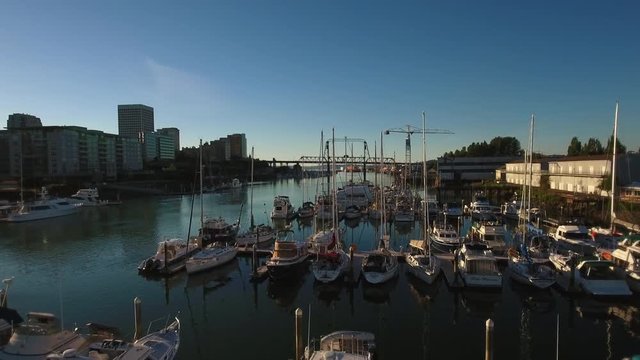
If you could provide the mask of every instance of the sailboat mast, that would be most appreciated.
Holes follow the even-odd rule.
[[[203,174],[202,153],[203,155],[202,148],[202,139],[200,139],[200,159],[199,163],[200,187],[200,221],[201,229],[205,228],[204,227],[204,222],[203,201]]]
[[[422,112],[423,124],[422,132],[423,152],[423,189],[424,197],[423,208],[424,230],[424,240],[429,247],[429,241],[428,237],[429,231],[428,232],[429,226],[428,198],[427,181],[427,164],[426,160],[427,156],[426,145],[426,131],[425,133],[426,125],[426,115],[424,111]]]
[[[382,221],[381,222],[381,234],[383,239],[386,231],[386,206],[384,196],[384,179],[381,175],[381,183],[380,187],[381,205],[382,212],[381,217]],[[384,166],[383,145],[383,135],[382,131],[380,136],[381,140],[381,161],[380,159],[381,166],[381,170]]]
[[[530,220],[531,198],[532,181],[533,175],[533,160],[532,162],[533,156],[533,136],[535,120],[535,117],[532,113],[531,118],[530,126],[529,143],[529,171],[528,178],[529,176],[527,195],[528,196],[527,201],[527,213],[526,215],[528,220]]]
[[[253,229],[254,227],[253,203],[253,197],[254,193],[253,192],[254,172],[254,147],[252,147],[251,152],[251,179],[250,206],[250,228]]]
[[[335,178],[335,130],[336,129],[332,128],[332,160],[331,162],[332,166],[331,170],[332,174],[332,197],[332,226],[333,232],[336,236],[336,243],[339,243],[339,236],[338,225],[337,216],[338,218],[337,200]]]
[[[615,216],[615,199],[616,167],[617,139],[618,114],[619,106],[619,102],[617,101],[616,103],[614,119],[613,147],[612,165],[611,192],[611,203],[610,224],[610,228],[612,235],[613,233],[614,222]]]

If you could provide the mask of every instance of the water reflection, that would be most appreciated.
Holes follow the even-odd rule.
[[[315,280],[313,286],[314,295],[317,299],[323,303],[328,306],[332,304],[340,301],[340,294],[344,285],[343,281],[337,281],[329,283],[322,283]]]
[[[501,301],[501,294],[500,290],[492,290],[464,288],[461,292],[460,301],[467,314],[475,318],[485,319],[494,317],[497,304]]]
[[[398,275],[390,280],[381,284],[374,285],[367,282],[363,280],[361,281],[362,287],[363,299],[368,302],[375,304],[383,304],[391,302],[390,294],[396,287],[398,283]]]
[[[285,279],[276,280],[270,279],[268,280],[267,291],[268,296],[275,301],[276,304],[284,308],[289,308],[293,305],[296,298],[305,281],[305,278],[308,272],[308,267],[304,266],[298,266],[297,273],[293,274]]]

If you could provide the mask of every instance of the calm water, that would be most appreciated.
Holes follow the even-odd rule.
[[[166,280],[149,280],[136,274],[138,262],[154,253],[157,242],[166,238],[187,236],[191,209],[191,196],[128,200],[122,206],[88,209],[72,216],[24,224],[0,224],[0,277],[16,277],[9,293],[9,304],[24,314],[28,311],[44,311],[62,315],[66,328],[92,321],[117,326],[128,339],[133,333],[133,297],[142,298],[144,323],[179,313],[183,328],[179,359],[252,359],[256,358],[289,359],[294,357],[294,309],[300,307],[304,310],[306,330],[310,306],[312,338],[340,329],[366,330],[376,333],[380,359],[455,359],[482,358],[484,351],[484,324],[487,318],[495,320],[495,359],[555,359],[557,315],[560,320],[560,358],[618,359],[640,351],[640,301],[637,295],[627,301],[600,301],[581,296],[569,296],[557,290],[535,291],[514,284],[506,275],[503,289],[498,292],[459,291],[448,288],[443,278],[432,286],[424,285],[405,273],[404,263],[398,279],[381,287],[368,286],[362,282],[355,285],[317,285],[310,271],[293,281],[278,284],[268,280],[255,284],[249,281],[251,259],[243,257],[218,270],[190,277],[183,273]],[[304,199],[312,198],[317,186],[315,180],[305,183],[290,181],[257,185],[254,189],[254,213],[257,223],[267,223],[273,197],[279,194],[289,195],[297,208]],[[249,221],[249,189],[243,188],[222,193],[204,194],[205,215],[237,219],[243,202],[242,224]],[[346,228],[346,244],[355,243],[360,251],[375,248],[375,225],[365,221]],[[414,227],[391,228],[392,247],[399,248],[421,232],[417,222]],[[296,238],[301,239],[311,234],[312,229],[293,222]],[[196,197],[192,235],[199,226],[199,201]]]

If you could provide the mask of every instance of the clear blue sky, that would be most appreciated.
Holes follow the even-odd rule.
[[[318,155],[321,129],[328,135],[334,126],[337,136],[367,139],[372,152],[381,130],[409,125],[421,126],[421,111],[427,112],[428,128],[450,129],[455,135],[429,135],[429,158],[441,156],[444,152],[498,136],[516,136],[526,148],[530,114],[536,113],[536,152],[565,154],[571,137],[597,137],[604,143],[612,131],[615,100],[620,99],[620,141],[637,152],[640,142],[640,1],[351,1],[347,0],[241,1],[52,1],[4,0],[0,6],[0,116],[21,112],[41,116],[44,125],[77,125],[117,134],[117,104],[141,103],[155,107],[155,127],[179,127],[183,146],[196,145],[200,137],[207,141],[238,132],[246,133],[249,147],[256,146],[256,157],[297,159],[302,155]],[[404,156],[402,133],[385,136],[385,155]],[[414,160],[421,157],[421,139],[414,135]]]

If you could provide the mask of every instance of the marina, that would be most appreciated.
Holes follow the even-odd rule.
[[[375,351],[379,359],[458,358],[479,358],[485,351],[485,322],[490,318],[494,323],[494,359],[555,358],[557,341],[560,358],[619,359],[637,353],[640,333],[639,311],[640,301],[637,294],[623,299],[612,299],[569,293],[554,285],[549,289],[537,290],[512,280],[504,257],[497,257],[497,266],[503,276],[502,287],[492,290],[463,288],[454,271],[454,255],[444,252],[437,255],[442,272],[430,286],[409,273],[409,266],[403,259],[411,240],[420,239],[424,231],[420,221],[389,224],[388,231],[390,252],[399,259],[397,275],[379,285],[369,284],[359,274],[365,255],[378,249],[380,222],[363,217],[356,222],[340,223],[345,250],[354,249],[351,271],[342,281],[323,283],[315,280],[309,261],[288,279],[271,280],[267,274],[253,278],[253,250],[251,246],[240,247],[238,257],[225,265],[193,274],[181,271],[171,276],[140,276],[137,270],[138,264],[156,250],[159,241],[188,237],[192,206],[192,196],[129,198],[119,206],[89,207],[68,216],[18,224],[1,222],[0,277],[14,277],[8,297],[8,306],[23,314],[36,311],[56,314],[63,329],[72,329],[80,324],[95,322],[119,328],[124,340],[130,341],[135,333],[131,299],[138,297],[143,301],[143,323],[178,315],[180,319],[180,345],[176,359],[240,358],[254,358],[266,352],[269,358],[290,359],[295,357],[296,346],[294,312],[298,308],[303,309],[304,346],[309,328],[312,339],[343,330],[368,332],[375,336]],[[282,180],[253,186],[253,211],[256,223],[270,224],[270,213],[275,196],[287,194],[294,208],[302,204],[304,191],[314,193],[316,185],[313,181]],[[250,192],[248,186],[202,195],[206,217],[235,219],[242,208],[240,229],[248,228]],[[300,243],[315,233],[311,224],[294,220],[290,223],[291,237]],[[255,254],[261,269],[271,254],[271,250],[261,245]],[[460,235],[467,234],[472,224],[468,220],[462,222]],[[465,346],[448,346],[452,338],[464,339]],[[197,234],[198,225],[192,224],[191,235]],[[197,206],[192,218],[201,217]],[[559,318],[559,337],[555,332]]]

